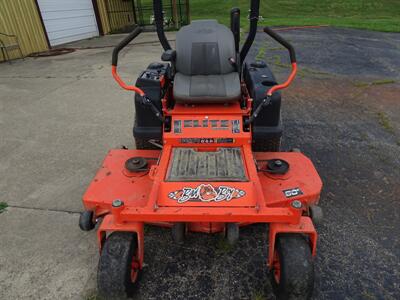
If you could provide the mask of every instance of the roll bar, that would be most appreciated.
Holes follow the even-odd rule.
[[[163,13],[163,9],[162,0],[153,0],[153,6],[155,22],[157,34],[160,42],[164,50],[168,50],[172,49],[165,35],[163,23],[164,22]]]
[[[240,34],[240,9],[236,7],[231,9],[231,30],[234,36],[235,44],[235,50],[237,54],[239,52]]]
[[[250,30],[245,42],[240,52],[240,59],[242,63],[244,61],[254,41],[257,30],[259,15],[260,0],[251,0],[250,13]],[[163,9],[162,0],[153,0],[153,4],[155,23],[158,36],[161,44],[164,50],[168,50],[172,48],[171,47],[165,35],[163,23]],[[230,13],[238,13],[236,10]]]
[[[240,54],[240,58],[241,62],[244,62],[249,50],[251,47],[254,41],[256,35],[258,22],[259,18],[259,12],[260,0],[251,0],[251,5],[249,17],[250,17],[250,30],[245,42],[241,50]]]

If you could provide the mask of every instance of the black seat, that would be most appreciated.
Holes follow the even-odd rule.
[[[225,26],[220,24],[215,20],[203,20],[201,21],[193,21],[191,24],[180,29],[176,37],[176,72],[174,80],[174,98],[177,102],[190,103],[225,103],[240,100],[241,92],[239,76],[232,61],[236,61],[236,57],[234,39],[232,32]]]

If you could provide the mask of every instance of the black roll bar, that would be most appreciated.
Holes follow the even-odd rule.
[[[254,41],[257,30],[259,15],[260,0],[251,0],[250,15],[250,30],[246,40],[240,52],[240,60],[242,63],[245,59]],[[162,46],[164,50],[168,50],[172,49],[165,35],[163,21],[164,23],[163,11],[162,0],[153,0],[153,4],[155,23],[158,37]],[[236,11],[232,10],[231,15],[236,14],[235,19],[240,15],[240,11]],[[239,46],[237,44],[237,49]]]
[[[240,34],[240,9],[236,7],[231,9],[231,30],[234,36],[235,42],[235,50],[237,54],[239,52]]]
[[[172,49],[165,35],[163,21],[164,23],[162,0],[153,0],[153,6],[155,22],[158,37],[161,44],[164,49],[164,50],[168,50]]]
[[[250,30],[246,40],[241,50],[240,55],[241,62],[244,62],[245,59],[248,53],[248,52],[252,45],[256,35],[259,16],[259,12],[260,0],[251,0],[250,16]]]

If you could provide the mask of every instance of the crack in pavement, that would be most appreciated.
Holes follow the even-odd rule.
[[[58,212],[72,214],[79,214],[82,212],[80,211],[67,210],[53,209],[49,208],[31,207],[15,205],[12,205],[8,204],[7,208],[14,208],[21,209],[34,210],[43,211],[54,212]]]

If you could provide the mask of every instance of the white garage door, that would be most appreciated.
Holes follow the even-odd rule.
[[[99,34],[92,2],[92,0],[38,0],[39,7],[42,15],[43,20],[49,39],[51,46],[53,46],[69,42],[92,37]]]

